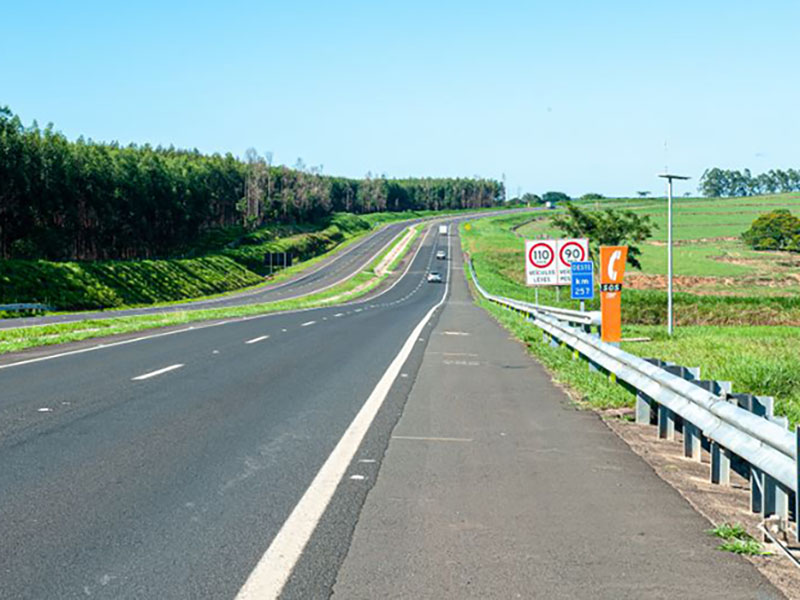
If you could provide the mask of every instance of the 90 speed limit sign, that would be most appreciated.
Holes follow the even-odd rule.
[[[565,240],[527,240],[525,248],[525,259],[526,283],[533,286],[544,285],[569,285],[571,281],[571,263],[588,260],[588,239],[567,239]]]
[[[565,240],[558,240],[558,273],[559,285],[569,285],[571,282],[571,263],[585,261],[589,259],[588,244],[588,239],[567,239]]]

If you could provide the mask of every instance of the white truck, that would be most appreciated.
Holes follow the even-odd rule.
[[[442,235],[448,235],[448,225],[444,224],[443,225],[439,225],[439,234]]]

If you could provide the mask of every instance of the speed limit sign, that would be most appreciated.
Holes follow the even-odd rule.
[[[558,277],[557,268],[557,243],[553,240],[528,240],[525,247],[526,279],[527,285],[556,285]]]
[[[589,259],[588,244],[588,239],[568,239],[564,240],[558,240],[558,251],[557,255],[558,263],[558,285],[567,285],[571,283],[571,264],[574,262],[581,262]]]
[[[537,286],[544,285],[571,285],[571,263],[576,262],[587,261],[589,256],[587,239],[565,239],[563,240],[527,240],[525,248],[526,281],[527,285]]]

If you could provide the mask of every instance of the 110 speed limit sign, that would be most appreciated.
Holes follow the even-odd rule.
[[[526,283],[533,286],[544,285],[569,285],[571,281],[571,263],[589,260],[588,239],[562,239],[560,240],[527,240],[525,247],[525,261]]]

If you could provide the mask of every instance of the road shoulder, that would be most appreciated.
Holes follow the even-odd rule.
[[[452,295],[430,337],[417,377],[388,447],[376,481],[365,502],[334,589],[334,598],[574,598],[578,597],[649,598],[663,597],[776,598],[784,597],[748,561],[715,550],[715,541],[704,533],[709,524],[591,412],[578,411],[547,374],[495,321],[473,303],[455,260]]]

